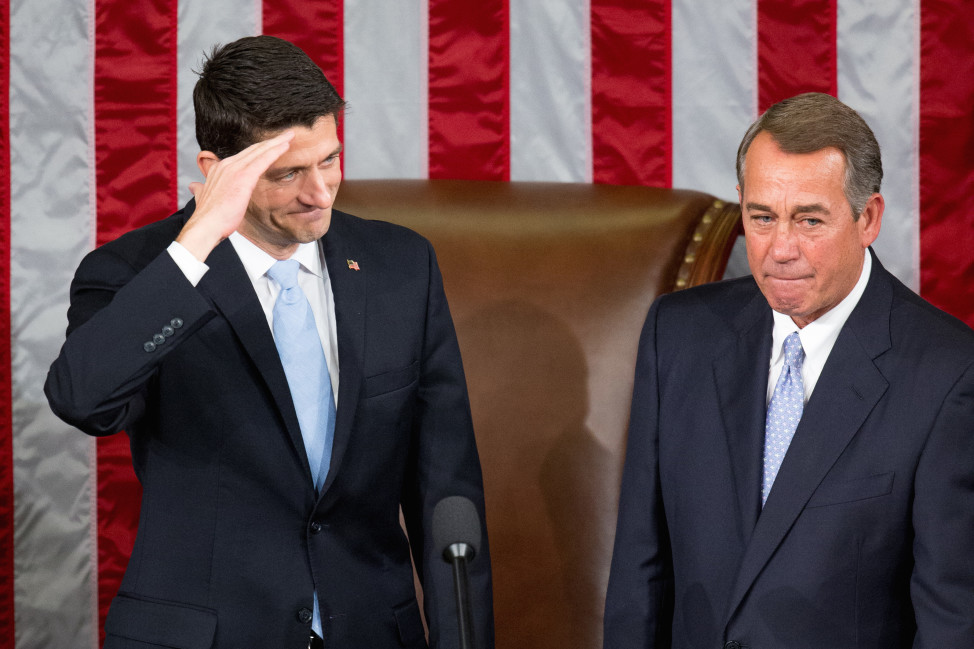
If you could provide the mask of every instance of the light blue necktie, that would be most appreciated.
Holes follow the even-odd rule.
[[[275,342],[284,368],[299,423],[316,490],[320,490],[329,468],[333,443],[336,412],[330,376],[310,304],[297,282],[299,262],[290,259],[276,262],[266,274],[282,287],[273,309],[273,325]]]
[[[336,411],[329,372],[309,302],[298,284],[299,261],[291,259],[276,262],[266,274],[282,288],[273,308],[273,333],[289,386],[300,427],[315,487],[319,492],[329,469],[333,443]],[[315,591],[312,629],[321,636],[322,629],[318,599]]]
[[[767,410],[764,455],[764,469],[762,491],[762,506],[766,501],[779,469],[791,442],[802,415],[804,402],[804,390],[801,372],[804,354],[798,332],[793,332],[784,340],[784,363]]]

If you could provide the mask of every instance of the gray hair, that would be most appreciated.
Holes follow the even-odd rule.
[[[783,152],[797,154],[812,153],[830,147],[838,149],[842,154],[846,164],[843,190],[857,221],[870,196],[879,192],[883,175],[880,148],[873,132],[858,113],[832,96],[821,93],[805,93],[781,101],[771,106],[749,127],[738,149],[736,165],[738,183],[743,195],[745,156],[755,136],[766,130]]]

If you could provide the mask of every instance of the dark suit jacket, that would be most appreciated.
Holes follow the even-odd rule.
[[[313,589],[319,593],[326,646],[343,648],[426,647],[414,589],[409,545],[399,523],[400,503],[422,584],[433,646],[454,646],[458,641],[450,566],[432,552],[432,508],[446,495],[470,497],[483,517],[482,481],[458,346],[433,251],[426,240],[404,228],[335,212],[323,245],[336,307],[340,376],[333,460],[320,497],[316,497],[296,415],[270,329],[248,277],[229,241],[222,242],[207,259],[210,269],[194,289],[165,251],[194,209],[193,201],[182,211],[97,249],[82,261],[72,285],[67,341],[49,373],[45,389],[54,412],[92,436],[127,430],[143,496],[137,539],[122,586],[108,616],[106,647],[307,647]],[[493,644],[489,554],[485,537],[482,551],[471,565],[476,634],[484,648]],[[175,332],[151,352],[143,346],[167,325]],[[357,261],[361,270],[350,270],[347,260]]]
[[[641,338],[617,531],[605,612],[605,648],[638,647],[788,649],[812,647],[860,649],[910,647],[938,649],[974,647],[974,335],[969,328],[924,302],[891,276],[876,260],[866,291],[840,333],[804,413],[763,512],[760,505],[763,439],[772,327],[771,311],[751,277],[663,296],[652,306]]]

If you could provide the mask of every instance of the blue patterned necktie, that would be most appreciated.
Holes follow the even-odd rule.
[[[767,410],[764,455],[764,469],[762,489],[762,507],[766,501],[779,469],[790,444],[802,415],[804,402],[804,388],[801,374],[802,364],[805,356],[798,332],[793,332],[784,340],[784,363]]]
[[[273,333],[292,396],[316,490],[320,491],[329,468],[333,443],[336,411],[330,376],[310,304],[297,282],[299,262],[290,259],[276,262],[266,274],[282,288],[273,308]]]

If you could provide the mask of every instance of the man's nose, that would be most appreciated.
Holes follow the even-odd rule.
[[[312,169],[305,177],[300,198],[302,203],[322,209],[331,207],[335,198],[334,193],[329,185],[329,180],[334,171],[330,170]]]
[[[789,221],[783,221],[773,229],[770,250],[770,255],[775,262],[781,263],[793,260],[800,256],[798,238],[794,230],[793,224]]]

